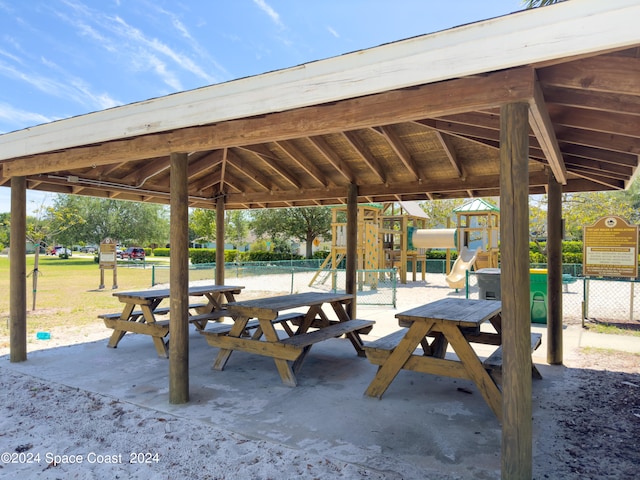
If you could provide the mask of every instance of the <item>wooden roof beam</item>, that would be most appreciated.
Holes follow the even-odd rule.
[[[226,175],[227,160],[228,152],[228,148],[225,147],[223,150],[223,155],[221,164],[220,183],[219,193],[224,193],[224,185],[226,180],[225,173]]]
[[[228,165],[236,169],[259,186],[268,191],[274,189],[274,185],[260,172],[256,169],[252,167],[250,163],[246,162],[232,149],[228,151],[227,157]]]
[[[188,155],[189,161],[187,175],[189,179],[208,169],[212,169],[218,165],[223,161],[223,152],[222,149],[209,152],[201,152]]]
[[[550,104],[562,105],[570,107],[575,107],[586,108],[600,111],[611,112],[637,114],[640,112],[640,94],[634,95],[617,93],[597,92],[572,88],[543,85],[545,100]]]
[[[424,179],[414,159],[391,125],[381,126],[380,130],[390,146],[408,170],[413,174],[415,179],[420,182]]]
[[[191,191],[203,192],[207,189],[218,185],[222,182],[221,177],[221,164],[218,164],[211,172],[199,179],[190,181],[190,187],[189,187]]]
[[[565,127],[557,132],[559,141],[577,144],[579,145],[628,154],[640,155],[640,138],[601,132],[585,130],[580,128]]]
[[[592,173],[588,173],[575,171],[570,172],[576,176],[589,180],[593,182],[610,188],[616,190],[625,190],[625,183],[623,180],[615,182],[615,180],[597,175]]]
[[[120,182],[134,185],[137,187],[141,187],[151,178],[161,173],[168,171],[170,164],[168,157],[161,157],[163,158],[151,159],[141,168],[135,170],[126,176],[119,178]],[[91,177],[97,178],[92,173]]]
[[[323,186],[327,187],[329,183],[326,177],[314,163],[305,158],[304,154],[294,145],[289,141],[280,141],[275,143],[290,159],[301,167],[305,171],[309,174],[309,176],[315,180]]]
[[[456,173],[460,178],[464,179],[466,177],[461,163],[457,157],[453,143],[451,141],[450,137],[439,131],[435,131],[436,135],[444,150],[450,162]]]
[[[280,160],[266,147],[263,145],[246,145],[239,148],[241,148],[248,151],[264,162],[265,165],[293,186],[301,190],[302,186],[295,176],[287,169],[283,166],[279,164]]]
[[[355,183],[355,176],[346,164],[331,147],[323,137],[319,136],[310,136],[312,137],[307,137],[310,142],[337,171],[350,183]]]
[[[414,194],[425,196],[427,192],[433,193],[438,192],[458,192],[495,190],[499,188],[497,176],[492,175],[469,178],[464,182],[459,179],[451,179],[436,181],[395,183],[391,186],[382,184],[359,185],[359,199],[369,201],[385,195],[393,198],[389,201],[395,201],[394,195],[404,196]],[[339,199],[345,197],[345,191],[343,187],[331,187],[319,189],[308,189],[296,192],[291,191],[238,194],[231,194],[226,197],[229,203],[242,203],[289,202],[303,200]],[[545,185],[549,178],[544,171],[530,173],[530,186]]]
[[[124,162],[116,162],[118,163],[113,163],[105,165],[92,165],[93,172],[92,176],[99,178],[105,177],[111,175],[115,171],[122,166]]]
[[[566,126],[614,135],[614,134],[623,135],[631,137],[640,138],[640,115],[635,115],[597,111],[589,109],[577,108],[563,109],[551,106],[550,111],[554,121],[557,125]]]
[[[554,130],[552,122],[547,109],[540,84],[536,81],[534,85],[533,99],[532,97],[529,102],[529,123],[542,149],[557,182],[565,186],[567,182],[567,173],[566,169]]]
[[[66,149],[58,151],[13,158],[3,165],[3,175],[9,177],[109,164],[124,160],[131,161],[164,156],[176,151],[192,152],[238,146],[254,145],[266,142],[332,133],[414,120],[430,116],[434,117],[494,107],[507,102],[526,101],[531,97],[531,84],[534,70],[530,67],[520,67],[488,74],[461,78],[324,104],[199,126],[187,127],[175,130]]]
[[[640,59],[628,56],[606,55],[601,55],[581,59],[552,66],[538,69],[538,77],[543,84],[578,89],[596,90],[602,92],[640,95],[640,84],[637,80],[640,76]]]
[[[614,165],[618,165],[630,168],[635,168],[638,163],[638,155],[605,150],[603,149],[570,144],[564,145],[560,142],[565,155],[574,155],[574,156],[606,163]]]
[[[386,173],[376,158],[373,156],[363,140],[353,131],[344,131],[343,135],[361,158],[383,183],[387,183]]]

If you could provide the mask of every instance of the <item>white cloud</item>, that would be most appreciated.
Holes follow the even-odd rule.
[[[17,56],[10,53],[2,49],[0,49],[0,56],[3,56],[11,60],[16,63],[23,64],[23,63],[22,59]]]
[[[206,49],[193,37],[188,29],[176,14],[162,8],[158,7],[158,11],[163,14],[168,16],[171,20],[173,26],[188,42],[193,50],[202,58],[214,65],[215,68],[226,74],[229,74],[224,68],[214,60]],[[211,78],[207,80],[212,84],[216,79]]]
[[[86,82],[79,78],[74,78],[71,82],[72,86],[94,105],[97,105],[100,110],[114,107],[121,104],[106,93],[94,93]]]
[[[181,69],[196,77],[203,79],[208,83],[214,83],[218,80],[190,56],[171,47],[159,39],[146,34],[142,29],[128,21],[122,15],[109,15],[89,7],[78,0],[61,0],[70,10],[67,14],[59,10],[55,12],[61,19],[73,27],[82,35],[93,40],[103,48],[126,59],[137,68],[147,68],[161,77],[162,81],[173,88],[179,83],[177,72],[172,72],[170,65],[174,64]],[[225,70],[215,62],[202,46],[197,42],[177,15],[149,2],[148,6],[169,17],[172,25],[181,37],[185,39],[198,58],[204,58],[207,63],[226,74]],[[163,57],[171,60],[172,64],[163,61]]]
[[[20,70],[16,67],[0,61],[0,74],[19,81],[24,82],[49,95],[70,100],[93,109],[100,109],[113,106],[120,104],[117,100],[110,98],[108,94],[104,93],[97,94],[91,91],[90,86],[83,80],[68,74],[54,63],[43,58],[41,62],[51,70],[61,73],[62,78],[60,80],[47,76],[25,70]]]
[[[284,28],[284,25],[280,18],[280,16],[271,6],[267,4],[265,0],[253,0],[256,5],[271,18],[271,19],[279,28]]]
[[[151,65],[154,71],[162,78],[164,82],[176,91],[180,91],[184,89],[176,75],[171,72],[167,70],[166,64],[159,59],[154,55],[149,55],[147,59],[149,65]]]
[[[0,103],[0,119],[6,124],[15,126],[17,128],[22,128],[38,124],[47,123],[56,119],[50,118],[38,113],[22,110],[5,103]]]
[[[326,27],[330,34],[334,36],[336,38],[340,38],[340,35],[330,26],[328,26]]]

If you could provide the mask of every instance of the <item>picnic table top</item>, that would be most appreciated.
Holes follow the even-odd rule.
[[[162,289],[151,289],[136,291],[114,292],[112,295],[122,299],[126,297],[142,299],[159,298],[168,298],[170,295],[170,288],[164,288]],[[244,286],[224,285],[206,284],[208,285],[202,285],[190,286],[188,290],[189,295],[202,295],[207,293],[218,292],[238,291],[244,289]]]
[[[453,298],[444,298],[394,315],[402,322],[428,319],[433,320],[438,320],[457,323],[461,326],[476,326],[488,320],[501,312],[501,302],[494,300],[484,300]]]
[[[241,301],[229,302],[228,306],[232,308],[237,307],[257,307],[263,309],[271,309],[275,311],[285,310],[299,307],[317,305],[325,303],[342,302],[354,299],[352,294],[325,293],[317,292],[304,292],[306,293],[292,294]]]

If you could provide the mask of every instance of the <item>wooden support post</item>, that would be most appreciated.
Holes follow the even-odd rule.
[[[532,479],[532,402],[529,291],[530,287],[529,264],[528,159],[528,103],[514,103],[501,106],[500,131],[500,167],[501,255],[503,378],[502,479]]]
[[[189,302],[188,293],[188,177],[187,172],[188,158],[186,153],[170,153],[170,233],[170,316],[169,373],[169,400],[171,404],[182,404],[189,402],[189,367],[188,306]]]
[[[27,297],[26,274],[26,178],[21,176],[11,178],[11,215],[10,236],[11,240],[10,255],[10,355],[10,362],[19,362],[27,360]]]
[[[225,208],[224,197],[221,193],[216,202],[216,260],[215,283],[218,285],[224,285],[225,279],[225,258],[224,254],[225,242],[225,227],[224,223],[225,213]]]
[[[347,228],[346,251],[346,283],[345,287],[346,293],[354,295],[353,301],[347,307],[347,312],[352,319],[356,318],[356,273],[357,257],[358,213],[358,201],[357,203],[358,187],[354,184],[350,184],[348,188],[347,203]]]
[[[547,229],[548,234],[547,243],[548,269],[547,314],[547,362],[552,365],[563,364],[563,334],[562,330],[563,318],[562,285],[562,186],[555,178],[551,170],[549,173],[548,194]]]
[[[408,220],[405,214],[401,218],[401,223],[400,228],[401,228],[400,251],[400,279],[402,284],[407,284],[407,273],[408,269],[407,265],[408,261],[407,253],[408,245]]]

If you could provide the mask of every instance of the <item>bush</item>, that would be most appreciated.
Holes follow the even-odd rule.
[[[437,250],[427,249],[426,254],[426,259],[441,260],[446,260],[446,250]],[[458,256],[457,250],[451,248],[450,253],[450,260],[456,260]]]
[[[294,260],[299,260],[304,258],[302,256],[288,253],[260,251],[249,251],[244,257],[244,261],[271,261]]]
[[[189,249],[189,256],[192,264],[215,263],[216,257],[215,249]]]
[[[529,259],[530,263],[535,264],[546,264],[547,262],[547,258],[541,253],[537,251],[530,251],[529,254]]]
[[[582,256],[583,250],[583,241],[565,241],[562,245],[562,249],[563,253],[581,254],[579,255]]]
[[[154,256],[165,257],[169,257],[170,255],[170,249],[168,248],[156,248],[152,250],[152,252]]]
[[[563,253],[562,258],[563,263],[568,264],[582,264],[583,262],[583,256],[582,251],[579,253]]]

